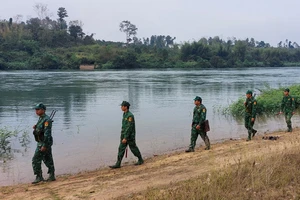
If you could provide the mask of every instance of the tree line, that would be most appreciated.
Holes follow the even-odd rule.
[[[287,39],[278,43],[277,47],[273,47],[268,43],[264,41],[257,41],[253,38],[242,40],[234,38],[230,38],[226,40],[220,39],[218,36],[206,38],[202,38],[198,41],[186,42],[179,44],[175,42],[176,38],[169,35],[155,35],[145,38],[137,38],[138,27],[127,20],[122,21],[119,26],[119,30],[125,34],[125,42],[118,42],[99,40],[94,39],[94,34],[86,34],[83,29],[83,24],[80,20],[66,21],[69,16],[66,9],[62,7],[58,7],[56,20],[53,18],[46,5],[40,3],[33,6],[38,16],[24,21],[23,22],[21,14],[9,19],[0,19],[0,69],[4,70],[9,69],[78,69],[80,64],[93,64],[99,69],[119,69],[142,68],[217,68],[240,67],[269,67],[300,66],[300,48],[298,44]]]

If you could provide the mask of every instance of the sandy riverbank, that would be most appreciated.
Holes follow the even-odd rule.
[[[159,187],[168,185],[168,184],[190,179],[217,169],[228,167],[235,164],[239,161],[246,161],[267,154],[278,153],[299,146],[300,140],[300,129],[296,129],[293,133],[278,132],[267,134],[270,136],[279,136],[278,140],[274,141],[261,139],[263,135],[257,135],[251,142],[246,142],[245,139],[239,140],[231,140],[212,145],[212,149],[208,151],[203,150],[203,147],[196,149],[194,153],[177,152],[166,155],[157,156],[146,160],[144,165],[138,166],[134,166],[131,164],[124,164],[122,168],[114,170],[108,169],[102,169],[90,172],[86,172],[74,175],[59,176],[55,182],[47,183],[45,182],[37,185],[27,184],[23,184],[12,186],[0,187],[0,199],[95,199],[105,199],[120,198],[134,193],[141,192],[150,187]]]

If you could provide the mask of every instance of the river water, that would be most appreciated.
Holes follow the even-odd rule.
[[[300,68],[262,68],[214,70],[151,70],[129,71],[11,71],[0,71],[0,124],[2,129],[17,131],[19,135],[9,138],[10,143],[6,145],[7,150],[0,159],[0,185],[9,185],[33,181],[34,177],[31,166],[31,161],[36,145],[32,133],[32,126],[39,120],[31,106],[42,101],[47,107],[48,116],[53,109],[57,110],[54,120],[52,132],[54,138],[53,153],[57,175],[73,173],[105,167],[116,162],[121,127],[122,113],[119,105],[124,100],[129,101],[131,105],[130,110],[135,115],[137,134],[137,143],[144,157],[148,157],[176,150],[183,150],[188,147],[190,139],[190,125],[194,106],[193,99],[196,95],[201,96],[204,104],[207,108],[207,117],[210,121],[211,130],[208,134],[213,144],[228,138],[246,138],[247,133],[242,121],[237,121],[218,112],[221,107],[227,106],[240,97],[244,97],[246,90],[251,89],[259,95],[259,90],[267,87],[278,88],[300,83]],[[255,126],[259,134],[285,128],[285,123],[282,116],[267,120],[257,119]],[[123,163],[135,161],[134,157],[129,150],[128,157],[123,159]],[[294,125],[299,125],[300,119],[296,114],[292,120]],[[203,144],[202,139],[198,138],[197,147]],[[47,170],[43,166],[45,177]]]

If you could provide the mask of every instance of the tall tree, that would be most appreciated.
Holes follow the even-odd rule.
[[[69,24],[69,28],[70,36],[72,36],[75,40],[76,42],[77,40],[77,38],[80,37],[82,39],[84,37],[85,33],[83,31],[82,27],[82,23],[80,21],[76,20],[77,21],[71,21]]]
[[[120,31],[125,33],[126,35],[126,40],[127,44],[132,40],[131,36],[135,36],[137,33],[138,28],[135,26],[137,25],[131,24],[131,22],[127,20],[120,22],[119,29]]]
[[[65,20],[66,16],[67,18],[68,16],[66,9],[62,7],[60,7],[57,12],[57,14],[59,18],[58,20],[60,24],[60,29],[63,30],[67,29],[67,24]]]

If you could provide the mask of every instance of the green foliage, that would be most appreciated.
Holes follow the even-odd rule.
[[[175,43],[176,38],[169,35],[153,35],[148,38],[140,38],[136,37],[138,28],[129,21],[122,21],[119,26],[120,30],[126,34],[126,43],[99,40],[95,41],[93,37],[95,34],[86,35],[79,20],[70,21],[69,27],[64,19],[68,16],[66,8],[59,7],[57,13],[58,19],[52,19],[44,12],[48,12],[46,5],[38,4],[34,7],[38,13],[39,17],[30,18],[25,22],[14,22],[12,18],[8,20],[0,20],[0,70],[11,69],[79,69],[79,64],[95,64],[100,69],[163,68],[209,68],[248,67],[270,67],[299,66],[300,62],[300,46],[295,42],[287,41],[278,43],[278,48],[272,47],[264,41],[255,41],[254,38],[243,40],[229,39],[226,41],[219,38],[218,36],[206,38],[202,38],[198,41],[186,42],[180,45]]]
[[[260,95],[256,97],[257,101],[257,113],[260,114],[269,115],[277,113],[280,111],[281,103],[283,96],[283,92],[284,88],[274,89],[268,88],[263,90],[262,90]],[[243,102],[244,102],[246,97],[242,97],[238,99],[238,100],[222,110],[223,114],[229,114],[235,117],[240,117],[244,115],[244,110],[245,110]],[[296,102],[296,107],[299,107],[300,103],[300,85],[294,85],[289,87],[290,89],[290,95],[294,97]]]

